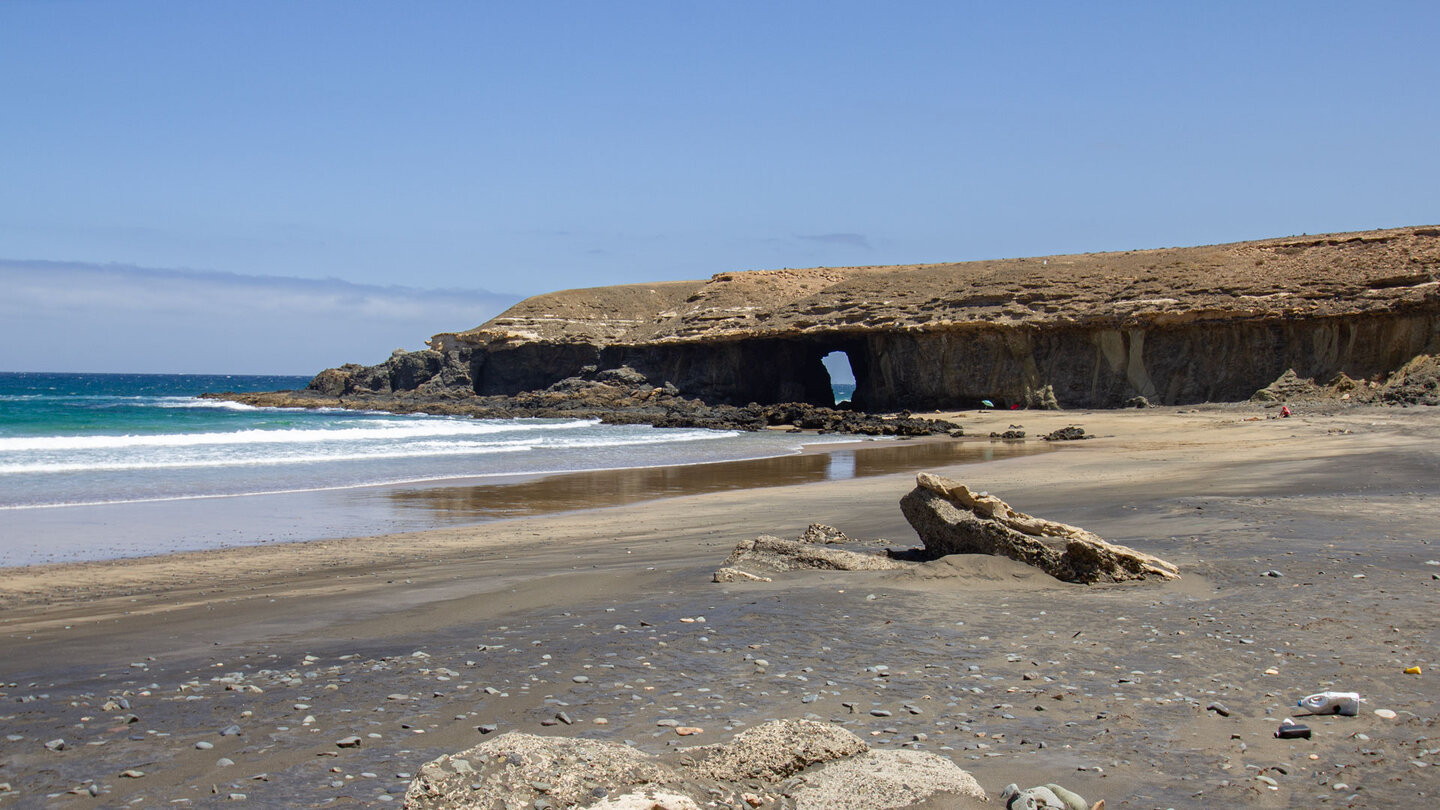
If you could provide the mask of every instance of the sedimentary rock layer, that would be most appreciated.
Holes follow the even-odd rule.
[[[952,554],[985,554],[1003,556],[1032,565],[1063,581],[1087,584],[1155,578],[1170,579],[1179,578],[1178,568],[1168,562],[1123,545],[1109,543],[1085,529],[1020,513],[995,496],[974,492],[962,483],[927,473],[917,474],[916,488],[901,500],[901,509],[931,555],[942,556]]]
[[[915,266],[823,268],[723,273],[706,280],[563,291],[529,298],[474,330],[436,335],[424,358],[393,360],[381,374],[365,370],[325,384],[364,391],[463,386],[480,395],[543,389],[586,368],[633,368],[657,386],[669,382],[685,395],[713,403],[832,402],[829,377],[820,359],[834,350],[846,353],[857,380],[855,407],[870,410],[970,407],[985,399],[1004,404],[1116,407],[1137,396],[1162,404],[1244,399],[1288,370],[1321,381],[1339,375],[1376,380],[1421,354],[1440,351],[1440,227],[1416,227],[1210,246]]]

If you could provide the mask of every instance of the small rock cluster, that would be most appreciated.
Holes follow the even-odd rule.
[[[755,581],[771,581],[771,573],[799,570],[832,570],[847,571],[900,569],[909,565],[887,555],[848,550],[834,546],[852,542],[843,532],[822,524],[811,524],[798,540],[789,540],[765,534],[750,540],[741,541],[712,577],[714,582]]]
[[[1293,369],[1288,369],[1273,382],[1252,394],[1251,402],[1273,407],[1288,403],[1342,404],[1379,404],[1397,406],[1425,405],[1440,406],[1440,356],[1421,353],[1382,380],[1353,379],[1342,372],[1324,383],[1316,379],[1300,377]]]

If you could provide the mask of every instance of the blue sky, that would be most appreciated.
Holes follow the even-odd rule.
[[[474,327],[515,298],[554,289],[706,276],[735,269],[940,261],[1197,244],[1440,221],[1439,81],[1433,43],[1440,7],[1429,3],[1250,3],[452,2],[114,2],[9,0],[0,4],[0,275],[11,315],[0,327],[0,370],[261,371],[306,373],[348,361],[378,362],[397,346],[418,347],[430,333]],[[318,306],[296,320],[297,279],[339,300],[362,289],[376,310]],[[155,280],[168,274],[180,296],[194,292],[188,322],[156,302]],[[224,341],[224,354],[174,348],[137,355],[131,345],[179,346],[182,332],[194,346]],[[100,317],[120,334],[101,345],[79,335]],[[387,295],[399,310],[416,317],[381,319]],[[208,297],[195,291],[243,288],[247,293]]]

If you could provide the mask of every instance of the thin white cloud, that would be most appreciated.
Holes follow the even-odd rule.
[[[220,272],[29,260],[0,260],[0,370],[111,371],[207,371],[237,373],[308,373],[345,362],[380,362],[395,348],[420,348],[432,333],[463,330],[478,325],[518,300],[516,296],[464,289],[441,290],[355,284],[344,280],[244,275]]]
[[[870,249],[871,245],[869,240],[865,235],[857,233],[830,233],[814,235],[800,235],[796,237],[801,240],[829,245],[835,245],[865,249]]]

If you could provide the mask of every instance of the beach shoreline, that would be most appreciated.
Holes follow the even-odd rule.
[[[593,507],[642,499],[650,489],[662,493],[675,488],[662,482],[668,470],[689,470],[690,488],[700,487],[705,476],[693,470],[749,470],[769,482],[819,474],[814,457],[834,449],[837,452],[887,446],[887,440],[808,436],[783,436],[783,444],[764,442],[752,448],[725,448],[715,460],[669,463],[645,463],[556,470],[523,470],[478,475],[450,474],[425,478],[276,490],[82,503],[0,506],[0,568],[130,558],[260,544],[303,542],[478,523],[572,507],[538,503],[533,484],[539,480],[611,482],[618,491],[621,481],[631,491],[580,493]],[[440,503],[438,493],[471,493],[462,503]],[[807,457],[808,467],[795,470],[794,457]],[[769,432],[776,441],[782,439],[781,431]]]
[[[293,795],[298,804],[377,800],[430,757],[479,743],[478,725],[621,740],[663,750],[678,740],[654,719],[678,715],[714,741],[767,717],[816,717],[846,724],[876,745],[937,750],[973,772],[991,793],[1037,769],[1115,808],[1225,802],[1277,807],[1329,798],[1339,806],[1387,806],[1434,796],[1440,782],[1422,738],[1435,739],[1435,692],[1425,687],[1439,642],[1433,525],[1440,516],[1440,415],[1432,409],[1355,409],[1276,420],[1262,407],[1221,406],[1120,412],[996,412],[962,415],[969,433],[983,435],[1020,423],[1031,437],[1074,423],[1098,437],[981,464],[939,463],[863,476],[701,492],[412,533],[0,570],[0,676],[11,705],[3,774],[19,800],[94,801],[65,792],[92,779],[115,801],[210,801],[212,783],[259,797]],[[900,572],[798,572],[769,583],[714,585],[708,578],[737,542],[765,533],[792,537],[813,521],[903,548],[917,543],[896,506],[921,468],[964,480],[1032,514],[1075,524],[1180,565],[1181,581],[1091,588],[1059,584],[1009,561],[948,559]],[[1401,709],[1398,719],[1324,719],[1314,741],[1274,741],[1269,732],[1298,697],[1330,687],[1363,690],[1372,708]],[[123,694],[139,720],[121,731],[98,703]],[[336,760],[334,740],[354,731],[372,741]],[[212,678],[234,671],[264,693],[230,690]],[[83,751],[46,751],[51,737],[64,737]],[[561,703],[578,724],[547,725]],[[143,760],[144,780],[115,775]],[[1234,712],[1222,718],[1205,706],[1218,700]],[[1423,666],[1425,676],[1404,676],[1402,664]],[[244,735],[216,736],[233,721]]]

